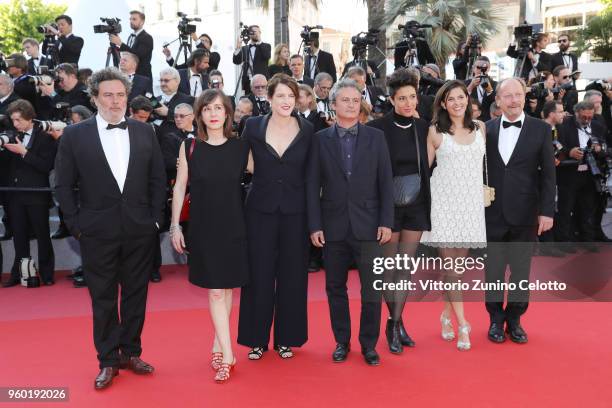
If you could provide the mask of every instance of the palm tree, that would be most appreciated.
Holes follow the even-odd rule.
[[[455,52],[457,45],[471,33],[478,33],[484,45],[488,39],[498,32],[503,20],[498,9],[492,8],[492,0],[388,0],[388,7],[385,18],[386,25],[391,25],[398,17],[410,12],[415,12],[415,19],[422,24],[430,24],[434,28],[427,30],[427,40],[438,65],[443,71],[449,55]]]

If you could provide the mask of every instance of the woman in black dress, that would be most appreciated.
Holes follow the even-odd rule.
[[[228,380],[235,361],[232,349],[229,323],[232,304],[232,288],[242,287],[248,282],[248,260],[245,219],[243,209],[241,180],[248,163],[249,147],[245,141],[232,137],[232,113],[230,101],[220,90],[212,89],[203,92],[196,101],[195,110],[198,132],[197,139],[186,139],[182,144],[179,154],[179,164],[173,197],[170,233],[173,246],[177,252],[184,253],[185,243],[179,222],[188,182],[190,191],[189,232],[189,281],[194,285],[208,289],[210,311],[215,330],[211,366],[216,371],[215,380],[221,383]]]
[[[427,141],[428,125],[426,121],[417,117],[417,93],[419,78],[414,71],[402,69],[394,72],[387,80],[393,111],[381,118],[368,123],[368,125],[384,131],[391,158],[394,184],[400,181],[397,177],[420,174],[420,189],[414,200],[409,205],[395,206],[394,225],[391,241],[385,248],[385,257],[406,254],[410,257],[414,256],[423,232],[431,228],[430,213],[430,201],[429,171],[427,151]],[[403,325],[402,314],[408,292],[397,290],[383,293],[389,312],[386,328],[386,335],[391,353],[400,354],[404,346],[414,347],[414,342],[407,333]],[[384,282],[398,282],[411,279],[411,271],[399,269],[385,271]]]
[[[290,53],[289,48],[287,44],[281,43],[275,47],[274,56],[274,63],[268,66],[268,73],[267,77],[270,78],[278,73],[284,73],[290,76],[292,75],[289,65]]]
[[[293,357],[292,347],[299,347],[307,341],[307,267],[309,243],[306,215],[306,166],[313,134],[313,126],[293,112],[299,94],[297,81],[284,74],[277,74],[269,81],[267,93],[271,108],[271,115],[248,118],[242,136],[249,143],[254,163],[252,186],[247,199],[246,211],[250,273],[249,283],[241,292],[238,343],[250,347],[249,359],[259,360],[267,349],[274,317],[274,347],[282,358]]]

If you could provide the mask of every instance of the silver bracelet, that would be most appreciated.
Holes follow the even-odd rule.
[[[174,235],[176,232],[177,231],[182,231],[182,226],[178,225],[171,225],[169,228],[169,232],[170,236]]]

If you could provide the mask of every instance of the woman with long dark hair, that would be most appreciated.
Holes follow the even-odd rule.
[[[483,186],[483,158],[485,154],[485,143],[486,131],[483,123],[472,119],[472,110],[467,89],[462,81],[454,80],[446,83],[437,93],[434,104],[434,114],[427,141],[429,166],[436,160],[437,165],[433,170],[430,180],[431,188],[431,231],[423,233],[422,242],[437,248],[444,264],[451,260],[453,266],[458,266],[461,259],[468,256],[470,248],[486,247],[486,231]],[[454,339],[455,335],[451,320],[453,311],[458,323],[458,335],[457,348],[461,351],[469,350],[471,346],[469,335],[471,328],[465,317],[461,291],[457,290],[447,291],[444,309],[440,317],[443,339],[450,341]],[[452,268],[444,271],[445,282],[454,283],[460,280],[462,269]]]
[[[387,85],[394,110],[382,118],[369,122],[368,125],[384,131],[390,153],[394,183],[416,183],[413,195],[405,200],[396,200],[395,207],[393,232],[391,240],[384,248],[386,257],[394,257],[398,254],[414,257],[423,232],[430,229],[430,206],[429,167],[427,163],[427,139],[428,125],[425,120],[418,118],[417,109],[419,76],[413,71],[401,68],[387,78]],[[386,336],[390,351],[395,354],[400,354],[403,350],[403,346],[414,347],[415,343],[407,333],[403,323],[402,315],[408,292],[404,290],[385,290],[383,294],[389,313],[386,328]],[[411,279],[411,271],[403,269],[391,269],[385,271],[384,279],[386,283],[397,283]]]
[[[170,234],[174,249],[180,253],[185,252],[185,241],[179,222],[188,181],[190,190],[189,231],[189,281],[199,287],[208,288],[210,312],[215,330],[215,338],[213,343],[211,366],[216,372],[215,381],[222,383],[228,380],[236,361],[232,348],[229,324],[232,305],[232,288],[242,287],[248,282],[248,261],[245,218],[243,212],[241,180],[248,163],[249,151],[248,143],[232,136],[232,112],[230,100],[219,89],[210,89],[203,92],[195,102],[195,113],[198,131],[196,139],[185,139],[179,152],[179,164],[173,194]]]

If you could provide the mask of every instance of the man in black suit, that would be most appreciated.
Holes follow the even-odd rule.
[[[217,70],[220,63],[220,54],[217,52],[211,51],[212,43],[211,37],[207,34],[203,33],[198,37],[195,33],[191,33],[191,37],[194,42],[196,49],[204,49],[209,51],[209,70]],[[174,66],[175,62],[173,57],[169,48],[165,47],[162,50],[166,57],[166,61],[169,65],[179,69],[187,68],[187,64],[186,62],[182,64]]]
[[[539,72],[550,71],[553,69],[551,55],[543,51],[549,43],[549,36],[545,33],[540,33],[536,35],[531,47],[524,59],[524,62],[520,77],[527,81],[532,78],[537,76]],[[507,50],[507,56],[517,59],[516,64],[520,64],[522,60],[518,51],[515,45],[510,45]]]
[[[569,35],[565,34],[558,35],[559,52],[552,55],[551,58],[551,70],[558,66],[564,66],[569,69],[570,73],[578,70],[578,59],[576,55],[568,51],[570,47],[570,42]]]
[[[473,65],[472,78],[465,81],[470,97],[476,100],[480,103],[482,115],[481,117],[483,121],[488,121],[490,118],[490,106],[495,100],[495,89],[497,82],[487,75],[490,65],[489,57],[483,56],[479,56]],[[482,76],[487,76],[486,78]]]
[[[326,284],[332,327],[337,345],[332,357],[335,362],[345,361],[350,349],[351,330],[349,306],[346,286],[349,267],[353,261],[357,262],[361,284],[361,312],[359,340],[366,363],[377,366],[380,360],[375,348],[379,336],[381,308],[381,292],[374,290],[373,258],[382,253],[380,246],[390,240],[394,212],[391,162],[383,131],[358,124],[361,101],[361,91],[356,82],[347,78],[338,82],[332,90],[330,98],[337,115],[336,125],[318,132],[313,139],[307,186],[307,196],[309,228],[313,245],[323,248],[326,271]]]
[[[360,66],[366,71],[367,75],[366,85],[375,85],[374,80],[380,77],[380,72],[375,62],[371,60],[366,59],[366,50],[352,46],[352,54],[356,58],[346,63],[343,69],[342,76],[344,77],[349,69],[353,66]]]
[[[209,67],[209,52],[205,49],[196,49],[189,58],[187,62],[188,68],[178,70],[181,78],[179,87],[179,91],[185,94],[190,95],[196,98],[201,94],[203,90],[208,89],[208,74],[207,74]]]
[[[6,154],[10,154],[9,174],[10,186],[24,188],[49,188],[49,174],[52,170],[57,148],[55,140],[49,135],[34,126],[35,110],[28,101],[20,99],[11,103],[7,110],[15,129],[19,134],[16,143],[5,144]],[[38,265],[42,283],[46,285],[54,285],[54,254],[50,236],[49,223],[49,204],[51,199],[50,192],[10,192],[8,203],[15,253],[15,262],[11,272],[10,280],[3,285],[6,287],[18,285],[20,281],[19,270],[19,263],[21,259],[30,257],[30,228],[32,229],[37,240],[38,248]]]
[[[15,94],[13,86],[13,82],[11,78],[8,74],[0,73],[0,115],[6,115],[9,104],[18,99],[19,99],[19,95]],[[11,123],[7,120],[6,126],[4,126],[4,123],[0,123],[0,130],[5,130],[5,128],[13,127]]]
[[[83,38],[75,36],[72,32],[72,18],[66,15],[61,15],[55,18],[57,29],[50,25],[45,26],[48,32],[58,37],[46,36],[42,48],[43,54],[47,55],[59,64],[64,63],[69,63],[74,64],[77,68],[84,42]],[[55,53],[54,57],[51,53]]]
[[[421,66],[432,63],[436,63],[435,59],[426,40],[421,38],[416,38],[415,41],[416,47],[414,51],[414,61],[413,66],[416,65]],[[409,51],[408,40],[403,40],[395,44],[394,57],[394,62],[395,70],[406,67],[406,57]]]
[[[132,101],[133,98],[149,93],[153,94],[151,78],[142,75],[136,74],[136,69],[139,63],[138,56],[124,50],[121,54],[119,65],[119,68],[121,72],[128,76],[131,82],[131,90],[128,99],[128,103]]]
[[[510,78],[501,81],[496,88],[496,103],[503,112],[502,117],[487,122],[487,162],[489,186],[495,188],[495,199],[486,210],[487,251],[485,276],[487,284],[498,285],[505,282],[506,266],[510,267],[510,282],[517,284],[517,290],[508,290],[508,301],[504,310],[504,290],[486,290],[486,308],[490,316],[489,340],[498,343],[505,341],[507,332],[512,342],[527,343],[527,335],[520,323],[520,317],[528,309],[529,291],[520,289],[520,282],[529,280],[532,252],[536,236],[552,228],[555,208],[555,170],[551,130],[547,123],[524,114],[526,88],[522,79]]]
[[[78,105],[82,105],[92,111],[96,110],[91,106],[90,97],[87,92],[87,86],[78,81],[77,71],[73,64],[64,63],[57,66],[55,70],[59,83],[59,89],[56,90],[54,82],[39,84],[42,96],[40,102],[41,110],[50,110],[52,118],[59,120],[62,118],[57,117],[57,103],[67,103],[70,107]]]
[[[156,137],[151,126],[131,119],[125,119],[130,84],[128,79],[115,68],[110,67],[96,72],[92,76],[90,89],[98,110],[96,116],[65,129],[60,142],[56,163],[57,198],[64,213],[65,221],[72,235],[79,240],[85,277],[92,301],[94,342],[101,370],[94,382],[95,389],[108,388],[120,368],[128,368],[138,374],[153,373],[153,367],[141,360],[141,333],[144,323],[148,284],[154,256],[154,245],[161,221],[165,197],[165,175],[163,161]],[[121,293],[121,304],[118,312],[119,288]],[[79,193],[75,194],[74,189],[78,185]]]
[[[8,106],[20,97],[13,92],[13,83],[11,78],[8,74],[0,73],[0,115],[5,116],[0,122],[0,131],[8,130],[13,128],[12,122],[7,115]],[[4,227],[4,234],[0,236],[0,240],[7,240],[13,237],[8,214],[8,199],[11,192],[0,192],[0,203],[3,207],[4,213],[2,220]],[[10,182],[9,169],[10,162],[7,157],[0,157],[0,186],[7,186]]]
[[[162,92],[157,98],[161,105],[154,110],[157,119],[155,123],[162,131],[168,131],[167,127],[175,129],[174,118],[174,111],[177,105],[181,103],[185,103],[193,105],[195,98],[179,91],[180,75],[176,68],[169,67],[162,70],[160,74],[160,88]]]
[[[568,243],[560,248],[565,251],[572,253],[576,251],[571,243],[576,241],[573,233],[574,225],[578,225],[580,234],[580,241],[585,242],[584,247],[591,251],[596,251],[596,246],[592,243],[595,239],[597,229],[594,221],[596,215],[598,195],[595,187],[597,180],[591,171],[590,165],[585,159],[584,149],[592,148],[596,155],[602,151],[602,144],[605,140],[604,128],[597,122],[593,121],[594,111],[594,106],[591,102],[583,101],[575,105],[575,116],[568,116],[559,127],[559,142],[564,146],[562,151],[568,158],[576,160],[576,164],[560,165],[557,170],[558,202],[558,225],[557,229],[558,241]],[[573,222],[572,214],[576,222]]]
[[[358,66],[354,66],[349,69],[347,73],[347,77],[355,81],[361,90],[362,97],[371,107],[380,96],[384,95],[384,91],[376,86],[370,86],[366,85],[366,71],[362,68]]]
[[[311,86],[309,87],[314,87],[314,80],[304,75],[304,61],[302,56],[298,54],[295,54],[290,57],[289,65],[292,73],[292,77],[300,84],[305,84]]]
[[[30,57],[28,60],[28,68],[27,73],[30,75],[38,75],[40,72],[39,66],[45,66],[49,68],[49,69],[53,69],[54,67],[53,61],[49,57],[40,54],[39,42],[32,38],[27,38],[22,41],[22,45],[26,54]]]
[[[241,46],[241,40],[239,37],[233,56],[233,62],[236,66],[242,64],[242,76],[241,83],[245,94],[251,93],[250,82],[254,75],[259,74],[266,76],[268,71],[268,62],[271,57],[271,45],[261,41],[261,31],[260,27],[256,25],[249,26],[250,36],[250,40],[247,45]]]
[[[319,49],[319,39],[316,37],[310,45],[311,52],[306,57],[304,62],[305,64],[305,77],[313,79],[321,72],[325,72],[332,76],[333,82],[336,83],[337,77],[336,68],[332,54]]]
[[[253,106],[252,115],[256,116],[268,114],[270,111],[270,105],[267,99],[267,80],[265,76],[261,74],[256,74],[258,75],[253,76],[250,86],[252,93],[248,95],[248,99],[252,102]]]
[[[145,31],[143,27],[145,22],[145,14],[139,11],[134,10],[130,12],[130,27],[134,32],[129,35],[127,43],[123,43],[121,39],[117,34],[109,34],[110,42],[116,46],[121,52],[126,51],[136,55],[139,61],[136,71],[136,74],[144,76],[152,80],[151,63],[152,53],[154,45],[152,36]]]
[[[15,53],[8,56],[9,61],[7,64],[7,72],[11,77],[13,81],[13,91],[22,99],[29,101],[34,107],[38,114],[39,112],[39,97],[38,97],[35,85],[29,80],[29,76],[27,74],[28,64],[26,59],[21,53]]]

